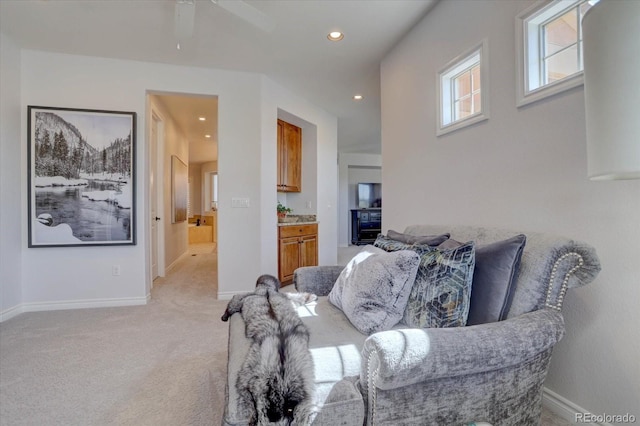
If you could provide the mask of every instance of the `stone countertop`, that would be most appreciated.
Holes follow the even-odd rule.
[[[310,214],[306,215],[288,215],[284,218],[278,218],[278,226],[287,225],[300,225],[317,223],[317,216],[314,214]]]

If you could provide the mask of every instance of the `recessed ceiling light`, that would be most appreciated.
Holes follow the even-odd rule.
[[[206,121],[206,118],[204,117],[199,117],[199,119],[198,117],[199,121]]]
[[[328,39],[332,41],[339,41],[343,39],[344,38],[344,34],[342,32],[336,31],[331,31],[327,36]]]
[[[363,96],[359,94],[357,94],[353,96],[353,99],[356,100],[363,100]]]
[[[205,138],[211,138],[211,135],[207,134],[206,133]]]

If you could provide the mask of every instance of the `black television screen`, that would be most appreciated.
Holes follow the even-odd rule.
[[[358,204],[358,208],[378,208],[382,207],[382,196],[381,183],[358,183],[357,190]]]

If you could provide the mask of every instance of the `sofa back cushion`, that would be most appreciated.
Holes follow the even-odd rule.
[[[567,289],[588,284],[596,277],[600,270],[600,263],[594,248],[588,244],[557,235],[537,232],[523,232],[526,236],[526,245],[523,250],[515,289],[511,305],[505,317],[510,318],[545,307],[560,309]],[[439,234],[447,232],[451,232],[451,238],[461,241],[475,241],[477,246],[489,244],[509,239],[522,233],[506,229],[468,226],[432,225],[410,225],[403,231],[408,234],[419,235]]]
[[[437,246],[441,244],[445,241],[450,238],[450,234],[446,233],[438,235],[426,235],[420,236],[408,234],[400,233],[390,229],[387,233],[387,237],[393,240],[408,244],[424,244],[432,246]]]

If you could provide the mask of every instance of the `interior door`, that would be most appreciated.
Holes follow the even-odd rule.
[[[157,189],[158,181],[157,183],[158,127],[158,118],[154,115],[152,115],[150,149],[150,193],[151,197],[150,201],[151,229],[151,277],[152,281],[158,277],[158,232]]]

